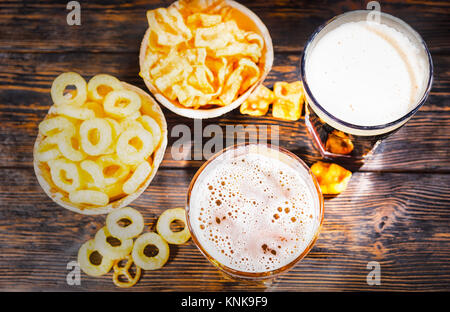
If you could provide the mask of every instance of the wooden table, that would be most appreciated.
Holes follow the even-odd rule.
[[[421,34],[431,50],[435,68],[434,84],[428,101],[402,129],[384,141],[371,159],[354,173],[347,190],[339,196],[325,200],[325,219],[319,239],[307,257],[269,287],[245,284],[225,279],[200,253],[191,241],[179,247],[171,246],[171,257],[161,270],[146,272],[132,291],[213,291],[236,290],[301,291],[411,291],[450,290],[450,109],[449,105],[450,65],[450,4],[444,1],[382,1],[381,10],[404,19]],[[92,278],[82,275],[80,287],[66,284],[67,263],[74,260],[81,244],[92,237],[104,224],[105,216],[86,216],[75,214],[56,205],[46,196],[38,184],[32,168],[32,148],[37,132],[37,125],[44,117],[51,102],[49,91],[53,79],[63,71],[75,71],[88,78],[98,73],[107,73],[145,89],[143,82],[138,75],[138,51],[141,39],[147,27],[145,10],[169,5],[171,1],[81,1],[81,26],[68,26],[66,22],[66,1],[29,1],[9,0],[0,3],[0,290],[92,290],[117,290],[111,280],[111,273],[101,278]],[[276,80],[293,81],[299,78],[299,62],[304,44],[313,30],[328,19],[345,11],[365,8],[365,1],[267,1],[257,0],[244,3],[262,18],[272,35],[275,52],[274,66],[264,84],[271,87]],[[150,187],[131,205],[142,212],[150,231],[161,211],[184,205],[189,182],[203,161],[173,161],[170,151],[175,138],[170,137],[165,159]],[[305,130],[304,121],[288,122],[273,119],[270,115],[259,118],[244,116],[236,110],[221,117],[202,122],[204,127],[210,124],[229,125],[279,125],[281,146],[293,151],[310,165],[320,158]],[[381,267],[381,285],[371,287],[366,280],[369,261],[377,261]],[[170,132],[175,125],[183,124],[193,127],[193,121],[176,115],[164,109]]]

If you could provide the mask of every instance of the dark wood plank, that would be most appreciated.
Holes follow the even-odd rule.
[[[49,91],[53,79],[62,72],[71,70],[79,72],[87,79],[98,73],[104,72],[112,74],[123,80],[147,90],[142,80],[137,74],[139,70],[135,53],[125,54],[72,53],[61,54],[57,53],[0,53],[0,167],[30,167],[32,162],[32,148],[37,132],[37,125],[44,117],[51,102]],[[439,56],[435,58],[436,70],[435,83],[428,101],[413,118],[398,132],[387,139],[379,148],[373,159],[366,163],[364,170],[430,171],[441,172],[450,170],[448,145],[450,140],[448,94],[450,83],[450,56]],[[303,120],[296,122],[288,122],[273,119],[270,114],[260,118],[249,118],[236,110],[221,117],[203,121],[202,128],[215,123],[220,125],[225,132],[226,126],[240,125],[245,126],[279,126],[280,145],[297,153],[310,162],[317,160],[319,155],[315,150],[304,126]],[[284,53],[276,57],[274,66],[265,83],[270,88],[275,81],[293,81],[299,78],[298,67],[300,57],[296,54]],[[169,137],[169,145],[163,167],[198,167],[202,161],[182,161],[174,160],[171,153],[171,146],[177,140],[178,136]],[[169,135],[176,125],[187,125],[193,130],[194,124],[193,120],[178,116],[164,109],[169,126]],[[209,139],[205,137],[203,143]]]
[[[290,271],[268,286],[253,285],[227,280],[202,256],[191,241],[179,247],[171,246],[171,256],[169,261],[161,270],[145,272],[142,279],[132,290],[137,291],[149,291],[192,290],[196,291],[249,290],[288,291],[334,290],[405,291],[450,290],[450,237],[448,233],[450,196],[450,175],[444,174],[359,173],[354,174],[346,191],[337,197],[325,200],[325,219],[319,239],[310,254]],[[110,274],[100,278],[92,278],[82,275],[81,286],[66,285],[67,263],[76,259],[77,250],[83,242],[91,238],[104,224],[105,216],[82,216],[63,209],[49,200],[38,185],[32,169],[1,169],[0,196],[0,249],[0,290],[115,290]],[[151,231],[160,213],[166,209],[184,205],[187,187],[196,170],[175,170],[159,170],[155,179],[143,195],[130,205],[142,211],[147,224],[146,231]],[[369,261],[378,261],[381,266],[381,286],[370,286],[365,282],[368,271],[366,266]]]
[[[147,25],[145,14],[146,10],[169,5],[172,1],[119,1],[111,2],[98,1],[81,2],[81,26],[68,26],[66,20],[67,12],[66,7],[67,1],[46,0],[37,2],[15,0],[0,3],[0,50],[26,51],[70,51],[137,52]],[[301,51],[307,39],[317,27],[329,19],[346,11],[366,8],[366,1],[274,1],[270,4],[263,0],[254,1],[246,0],[241,2],[255,12],[263,21],[271,33],[276,51]],[[450,44],[447,39],[450,27],[449,13],[450,7],[447,1],[382,1],[381,11],[393,14],[403,19],[420,33],[433,52],[446,53],[450,52]]]

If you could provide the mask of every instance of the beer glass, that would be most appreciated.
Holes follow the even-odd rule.
[[[324,210],[323,209],[323,197],[318,183],[314,176],[306,164],[298,157],[285,149],[267,144],[245,143],[232,146],[220,151],[202,165],[195,175],[190,184],[187,196],[186,211],[186,215],[187,225],[191,233],[192,240],[204,256],[215,266],[222,271],[225,275],[234,279],[256,282],[269,282],[275,277],[291,268],[299,261],[310,251],[319,235],[319,231],[323,221]],[[248,153],[259,153],[272,158],[275,166],[278,161],[288,165],[297,173],[301,175],[311,200],[309,207],[315,211],[314,219],[311,214],[311,225],[308,237],[311,239],[305,241],[298,253],[294,254],[295,259],[287,258],[290,262],[282,266],[271,269],[258,271],[251,271],[239,270],[223,263],[209,252],[206,247],[207,243],[201,234],[200,230],[194,219],[198,215],[193,212],[194,209],[201,209],[194,198],[196,192],[200,192],[204,179],[205,172],[210,172],[219,164],[227,159],[234,159]],[[279,230],[279,235],[283,237],[285,229],[280,226],[277,230]],[[252,245],[252,241],[241,240],[241,243]],[[241,207],[234,207],[236,210],[243,209],[243,203]],[[213,251],[219,254],[218,249]],[[247,230],[251,231],[254,229],[250,228]],[[254,186],[249,185],[250,189]],[[294,206],[289,209],[295,209]]]
[[[403,21],[391,15],[385,13],[362,10],[348,12],[335,17],[317,29],[311,36],[305,46],[301,61],[301,76],[304,86],[306,102],[305,107],[305,123],[312,138],[323,158],[336,159],[363,160],[373,152],[382,139],[395,132],[413,116],[425,102],[431,88],[433,78],[433,66],[430,53],[425,43],[418,33]],[[317,94],[312,93],[309,82],[308,62],[313,54],[317,44],[323,36],[345,23],[372,20],[374,12],[378,17],[378,21],[373,21],[389,26],[407,37],[411,42],[417,46],[426,63],[425,67],[424,82],[421,94],[411,110],[396,120],[382,124],[370,125],[358,125],[345,121],[331,113],[317,98]],[[368,98],[372,94],[367,94]]]

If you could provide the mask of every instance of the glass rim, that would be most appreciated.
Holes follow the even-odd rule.
[[[322,106],[318,102],[313,95],[308,85],[306,75],[306,55],[309,47],[316,37],[324,28],[338,19],[348,15],[366,12],[368,14],[373,11],[367,10],[353,10],[341,14],[334,17],[324,23],[317,28],[308,39],[303,50],[300,67],[300,73],[304,88],[309,98],[318,109],[330,119],[344,126],[352,129],[364,131],[379,130],[393,127],[397,125],[400,125],[414,115],[426,101],[430,92],[432,86],[434,69],[431,54],[425,42],[418,32],[414,30],[411,26],[404,21],[390,14],[384,12],[380,12],[381,15],[403,26],[410,32],[419,39],[419,42],[423,47],[428,59],[429,73],[427,84],[422,96],[413,109],[401,117],[393,121],[384,124],[367,126],[357,125],[347,122],[331,114]]]
[[[218,268],[231,276],[244,279],[250,279],[259,280],[266,279],[283,272],[287,271],[305,257],[313,247],[320,233],[324,218],[324,200],[319,183],[310,169],[302,159],[288,150],[279,146],[266,143],[257,143],[245,142],[227,147],[215,154],[202,165],[197,171],[191,181],[188,190],[185,208],[186,220],[186,225],[191,233],[191,237],[194,243],[203,255]],[[207,166],[220,156],[229,151],[234,150],[240,147],[250,145],[263,146],[270,149],[275,150],[286,155],[294,160],[304,168],[312,179],[313,185],[316,191],[317,196],[319,212],[319,221],[316,229],[311,239],[306,248],[302,251],[300,255],[287,264],[279,268],[267,271],[259,272],[245,272],[234,269],[220,263],[205,250],[199,241],[191,224],[189,215],[191,194],[198,178]]]

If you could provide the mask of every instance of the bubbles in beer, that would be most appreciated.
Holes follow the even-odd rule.
[[[206,168],[199,177],[193,189],[190,201],[190,218],[197,238],[207,253],[220,263],[235,270],[250,272],[260,272],[277,269],[290,263],[302,253],[311,240],[317,226],[317,213],[313,196],[305,181],[308,177],[307,172],[303,173],[292,165],[270,156],[257,153],[247,153],[233,158],[217,159]]]

